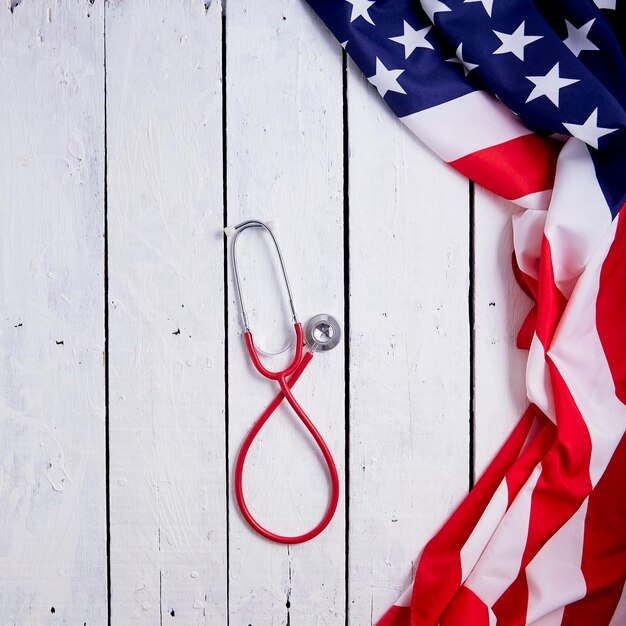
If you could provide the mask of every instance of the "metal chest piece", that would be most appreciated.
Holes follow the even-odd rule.
[[[328,314],[318,314],[308,320],[304,329],[305,341],[307,345],[312,352],[321,352],[328,351],[337,346],[341,338],[341,328],[338,321],[332,316]]]

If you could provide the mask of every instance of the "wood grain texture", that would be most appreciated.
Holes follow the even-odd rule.
[[[200,0],[23,1],[0,6],[0,303],[0,436],[4,450],[0,463],[0,626],[111,624],[357,626],[374,623],[410,582],[420,550],[480,474],[525,407],[525,353],[514,348],[515,334],[530,305],[510,273],[512,206],[477,187],[471,225],[469,183],[435,158],[398,122],[351,62],[345,99],[341,48],[303,0],[205,2]],[[301,319],[325,311],[350,324],[340,349],[315,357],[294,391],[330,446],[341,476],[340,504],[331,527],[310,543],[288,547],[264,541],[243,522],[235,503],[231,480],[236,454],[245,434],[276,391],[252,369],[244,350],[239,312],[223,242],[224,210],[230,225],[246,218],[274,219]],[[303,532],[317,523],[327,503],[328,485],[324,461],[291,411],[281,406],[251,449],[243,480],[251,510],[269,529],[288,534]],[[240,241],[240,268],[255,340],[269,350],[281,348],[292,330],[276,261],[261,234],[249,231]],[[109,425],[108,476],[105,429],[107,357]],[[107,600],[107,538],[110,542],[110,607]],[[266,361],[272,368],[285,365],[285,355]]]
[[[348,87],[350,154],[350,340],[350,451],[349,624],[374,624],[410,583],[419,551],[468,489],[469,444],[470,329],[468,319],[469,227],[468,182],[436,159],[392,114],[351,62]]]
[[[283,0],[271,3],[229,2],[226,6],[227,83],[228,217],[230,224],[251,217],[277,220],[279,237],[302,321],[323,310],[343,320],[342,94],[341,49],[301,0]],[[230,527],[230,623],[256,626],[274,624],[343,624],[345,599],[343,478],[341,503],[330,527],[312,542],[290,547],[267,542],[249,529],[240,516],[231,492]],[[273,416],[251,449],[243,480],[252,512],[275,532],[291,533],[307,531],[319,520],[327,503],[328,483],[322,462],[295,417],[285,408]],[[255,339],[269,349],[279,349],[291,332],[279,276],[258,233],[251,232],[240,239],[241,267]],[[244,351],[238,308],[232,284],[229,290],[229,466],[232,474],[235,456],[245,433],[275,394],[275,387],[252,370]],[[343,477],[344,433],[344,374],[343,349],[315,357],[295,389],[296,395],[326,439]],[[278,365],[279,359],[271,359],[271,367]]]
[[[476,478],[480,475],[528,406],[525,383],[527,352],[517,349],[515,345],[517,333],[530,307],[530,301],[517,284],[512,273],[512,261],[513,243],[511,217],[520,208],[477,186],[475,192],[474,248],[475,256],[474,289],[475,323],[475,370],[474,393],[475,419],[475,466]]]
[[[103,217],[104,142],[103,5],[73,0],[61,4],[48,0],[35,3],[3,3],[0,9],[0,211],[0,323],[0,441],[0,624],[104,624],[106,619],[105,513],[104,284]]]
[[[112,624],[226,624],[226,495],[225,491],[223,263],[222,222],[221,5],[216,1],[207,10],[202,2],[140,0],[107,4],[107,82],[109,271],[110,455]]]

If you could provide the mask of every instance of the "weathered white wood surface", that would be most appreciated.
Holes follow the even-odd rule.
[[[0,7],[0,269],[1,442],[0,482],[0,626],[53,624],[360,625],[374,623],[409,582],[419,551],[480,473],[524,408],[524,354],[514,347],[515,333],[529,306],[510,275],[510,205],[476,188],[472,221],[470,184],[436,160],[398,122],[350,62],[344,75],[343,51],[302,0],[271,2],[182,0],[26,1]],[[321,311],[333,313],[349,331],[339,349],[316,357],[294,389],[334,453],[341,479],[340,505],[329,529],[311,543],[288,547],[261,540],[243,521],[234,502],[232,470],[243,435],[276,392],[248,364],[240,332],[239,312],[221,228],[249,217],[275,218],[301,319]],[[307,433],[284,406],[272,417],[250,452],[244,482],[252,512],[269,527],[283,533],[298,533],[316,524],[328,500],[326,470]],[[255,338],[268,349],[281,348],[291,329],[277,269],[262,235],[250,231],[240,239],[240,262]]]
[[[469,182],[436,159],[391,114],[378,95],[350,63],[348,88],[350,153],[350,316],[351,338],[350,389],[351,411],[350,442],[350,539],[349,554],[350,624],[372,624],[408,586],[421,548],[468,489],[470,408],[469,397],[469,356],[470,334],[468,303],[469,273]]]
[[[262,3],[243,0],[226,4],[227,148],[227,211],[230,224],[252,217],[275,219],[298,309],[303,319],[322,311],[333,314],[343,323],[343,264],[342,75],[341,48],[321,26],[303,2]],[[340,503],[331,527],[313,541],[289,547],[270,543],[249,531],[231,496],[229,546],[231,624],[337,624],[345,622],[345,549],[344,480]],[[328,491],[325,469],[306,432],[291,411],[282,406],[263,429],[249,456],[243,480],[252,512],[273,531],[295,535],[315,525],[326,507]],[[270,264],[268,242],[254,231],[243,234],[239,246],[243,284],[256,340],[271,351],[281,348],[293,333],[278,269]],[[345,435],[343,349],[316,356],[294,391],[328,443],[343,479]],[[235,455],[247,430],[276,393],[276,388],[252,370],[244,350],[235,291],[229,284],[229,468],[232,472]],[[268,363],[273,369],[281,360],[273,359]]]
[[[518,286],[512,272],[512,252],[513,248],[511,216],[519,210],[512,204],[477,186],[475,190],[474,233],[474,296],[475,340],[474,344],[475,480],[479,477],[527,407],[525,376],[527,352],[515,348],[517,332],[530,308],[531,302]]]
[[[0,437],[0,624],[23,625],[106,623],[107,610],[106,575],[104,313],[104,127],[103,6],[75,0],[61,4],[48,0],[17,6],[12,13],[5,2],[0,8],[0,298],[2,309],[0,335]]]
[[[113,624],[128,624],[135,620],[155,625],[174,618],[181,624],[214,624],[226,621],[226,517],[224,419],[224,357],[222,204],[221,93],[221,10],[218,1],[207,10],[201,2],[110,1],[107,6],[107,80],[109,335],[111,610]]]

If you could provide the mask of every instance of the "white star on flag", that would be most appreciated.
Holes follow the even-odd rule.
[[[456,56],[445,60],[448,62],[459,63],[463,65],[464,69],[465,77],[473,70],[480,66],[477,64],[470,63],[463,58],[462,46],[462,42],[458,47],[456,51]]]
[[[583,124],[563,123],[565,127],[570,133],[573,136],[591,146],[597,149],[598,147],[598,139],[617,130],[616,128],[611,129],[607,128],[599,127],[597,121],[598,113],[598,109],[597,107]]]
[[[376,61],[376,72],[374,76],[368,77],[368,79],[378,90],[381,97],[384,97],[388,91],[404,94],[406,94],[405,90],[400,86],[397,80],[400,75],[405,71],[401,69],[387,69],[377,56]]]
[[[610,9],[615,10],[616,8],[616,0],[593,0],[596,6],[601,9]]]
[[[421,4],[422,8],[426,13],[432,22],[434,23],[434,15],[439,12],[451,11],[451,9],[442,2],[438,0],[421,0]]]
[[[484,6],[485,10],[490,17],[491,17],[492,13],[493,1],[495,0],[464,0],[465,3],[470,3],[479,2]]]
[[[544,76],[526,76],[535,86],[529,95],[526,101],[527,103],[542,96],[546,96],[550,101],[558,107],[559,105],[559,92],[562,88],[573,84],[579,82],[579,79],[571,79],[560,77],[559,72],[559,63],[556,63],[552,69]]]
[[[369,14],[369,10],[371,5],[375,4],[375,0],[345,0],[352,5],[352,9],[350,21],[351,22],[355,21],[358,17],[362,17],[371,24],[375,25],[373,20]]]
[[[402,36],[392,37],[389,39],[404,46],[405,50],[405,60],[409,57],[416,48],[422,48],[433,49],[433,47],[425,38],[426,34],[431,30],[431,26],[416,31],[408,22],[404,21],[404,33]]]
[[[595,18],[578,28],[574,27],[567,19],[566,21],[568,35],[564,42],[564,43],[572,52],[577,58],[583,50],[592,51],[600,49],[588,39],[588,34],[595,20]]]
[[[542,36],[535,36],[525,35],[525,21],[523,21],[517,29],[511,34],[504,33],[493,30],[494,34],[500,39],[501,43],[500,47],[495,50],[492,54],[500,54],[511,53],[521,60],[524,61],[524,48],[531,43],[543,38]]]

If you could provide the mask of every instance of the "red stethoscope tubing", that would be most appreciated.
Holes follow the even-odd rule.
[[[332,455],[325,441],[310,419],[292,394],[291,389],[314,356],[310,351],[303,352],[303,331],[300,323],[296,323],[294,327],[296,332],[296,349],[294,358],[289,366],[282,371],[274,372],[267,370],[262,364],[254,346],[251,332],[245,331],[244,338],[251,359],[256,368],[262,375],[279,383],[280,391],[252,427],[242,444],[235,463],[235,494],[241,513],[250,526],[258,533],[269,540],[284,544],[295,544],[305,542],[317,536],[329,525],[337,508],[339,497],[339,478]],[[285,398],[293,410],[306,427],[322,453],[331,479],[331,490],[329,503],[322,519],[314,528],[302,534],[293,536],[285,536],[274,533],[263,527],[252,515],[246,503],[243,488],[243,471],[247,455],[254,440],[269,418]]]

